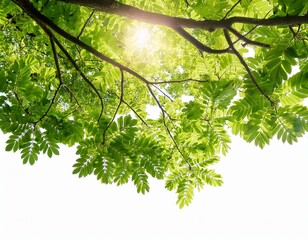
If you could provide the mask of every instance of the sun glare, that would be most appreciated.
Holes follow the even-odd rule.
[[[148,42],[150,39],[150,35],[148,29],[144,28],[140,28],[136,31],[135,36],[135,43],[138,48],[143,48],[147,46]]]

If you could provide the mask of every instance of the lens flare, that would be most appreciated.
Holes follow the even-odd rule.
[[[148,42],[150,39],[150,35],[148,29],[144,28],[141,28],[137,30],[135,36],[135,43],[138,48],[143,48],[147,46]]]

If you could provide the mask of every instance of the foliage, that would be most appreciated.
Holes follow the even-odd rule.
[[[308,95],[308,24],[308,2],[304,0],[189,0],[117,1],[42,0],[1,0],[0,5],[0,129],[9,135],[6,151],[20,151],[23,163],[35,164],[40,153],[51,156],[59,154],[59,144],[76,145],[78,158],[73,167],[73,173],[83,177],[94,174],[101,183],[121,185],[131,181],[135,184],[138,192],[144,193],[149,191],[149,177],[166,180],[166,189],[176,191],[180,208],[192,202],[195,188],[200,190],[205,184],[220,186],[223,178],[209,167],[219,161],[219,156],[228,152],[231,132],[263,148],[274,137],[291,144],[308,131],[308,108],[303,104]],[[155,106],[160,115],[157,119],[152,119],[147,110],[151,106]],[[145,45],[138,38],[139,31],[148,32],[149,36]],[[246,56],[248,47],[254,51],[254,55]],[[292,70],[298,67],[300,72],[294,74]]]

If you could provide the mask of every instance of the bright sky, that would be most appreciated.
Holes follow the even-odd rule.
[[[42,157],[34,166],[23,165],[18,155],[4,152],[5,140],[2,134],[0,140],[0,240],[118,240],[188,240],[192,239],[227,240],[308,240],[308,136],[292,146],[274,142],[262,151],[251,144],[247,144],[234,137],[232,149],[216,168],[224,177],[225,184],[219,188],[205,187],[201,192],[196,194],[192,205],[181,210],[175,204],[177,194],[164,190],[164,182],[152,181],[150,193],[143,195],[137,194],[132,184],[119,187],[103,185],[91,177],[81,179],[71,174],[73,161],[77,158],[71,150],[62,149],[60,156],[50,159]]]

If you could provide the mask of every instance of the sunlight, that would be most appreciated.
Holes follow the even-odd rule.
[[[139,28],[136,32],[134,37],[135,43],[138,48],[142,48],[146,47],[149,40],[150,40],[150,36],[149,32],[147,28],[141,27],[143,28]]]
[[[255,51],[252,47],[246,46],[246,49],[249,51],[245,53],[243,55],[244,58],[253,57],[255,56]]]

